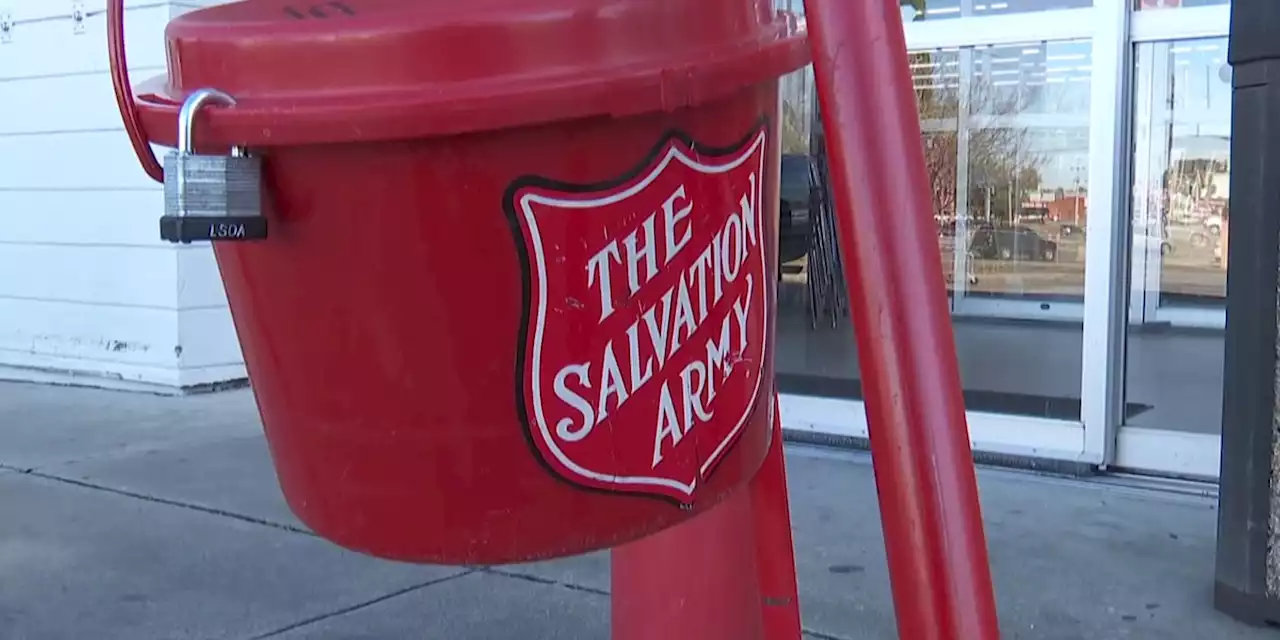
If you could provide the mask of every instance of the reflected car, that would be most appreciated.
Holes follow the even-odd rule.
[[[1203,227],[1214,237],[1221,235],[1221,231],[1224,223],[1224,219],[1222,215],[1214,214],[1204,218],[1202,222]]]
[[[1057,260],[1058,246],[1056,242],[1045,238],[1026,226],[996,227],[986,223],[980,227],[971,235],[970,254],[982,259],[997,260],[1018,260],[1052,262]]]

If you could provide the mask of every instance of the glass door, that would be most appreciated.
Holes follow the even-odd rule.
[[[973,283],[955,303],[958,314],[1080,320],[1084,290],[1089,144],[1090,45],[1088,41],[1060,41],[977,47],[972,50],[966,106],[966,222],[965,251],[972,263]]]
[[[1140,43],[1136,46],[1135,77],[1132,279],[1131,322],[1139,325],[1155,323],[1212,328],[1223,327],[1226,283],[1225,247],[1229,237],[1228,197],[1231,88],[1225,38]]]
[[[1223,37],[1140,42],[1134,46],[1134,80],[1130,260],[1130,300],[1126,338],[1124,389],[1128,413],[1120,430],[1118,452],[1121,465],[1192,476],[1216,476],[1221,424],[1227,251],[1231,233],[1229,203],[1231,115],[1231,76],[1226,62],[1227,40]]]

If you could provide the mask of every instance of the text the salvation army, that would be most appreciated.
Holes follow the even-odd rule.
[[[762,250],[757,215],[757,175],[749,175],[749,188],[728,215],[693,215],[699,204],[691,199],[683,184],[677,188],[627,236],[607,241],[589,260],[583,276],[599,304],[599,321],[603,323],[655,278],[673,268],[680,269],[678,280],[642,308],[623,333],[610,337],[595,360],[564,365],[553,377],[554,394],[564,405],[555,411],[555,436],[568,443],[583,440],[612,413],[616,413],[646,384],[661,384],[654,426],[652,462],[653,468],[699,424],[713,419],[717,392],[747,350],[749,321],[759,283],[744,266]],[[694,224],[717,225],[709,240],[695,246]],[[692,356],[683,367],[669,365],[680,352]],[[702,326],[708,326],[707,339],[691,340]],[[684,256],[680,265],[671,266],[676,256]]]

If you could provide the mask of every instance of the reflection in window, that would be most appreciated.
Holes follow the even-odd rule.
[[[1226,290],[1225,251],[1228,238],[1228,212],[1231,88],[1226,63],[1226,38],[1169,42],[1143,43],[1137,47],[1134,124],[1133,199],[1133,249],[1135,296],[1140,299],[1135,311],[1141,316],[1154,315],[1161,306],[1221,306]]]
[[[1128,426],[1217,434],[1221,423],[1224,301],[1229,230],[1229,150],[1231,134],[1231,84],[1226,62],[1227,39],[1211,39],[1140,43],[1136,46],[1134,87],[1131,236],[1131,280],[1125,387],[1127,403],[1147,408],[1125,421]]]
[[[899,0],[904,22],[965,17],[979,17],[1062,9],[1085,8],[1093,6],[1093,0]]]
[[[913,51],[909,60],[916,97],[944,280],[950,292],[966,406],[971,410],[1073,420],[1080,417],[1082,331],[1079,323],[1007,323],[1008,316],[1039,317],[1062,300],[1078,305],[1083,291],[1091,59],[1088,42],[1034,42],[1025,44]],[[782,392],[818,396],[862,398],[858,358],[830,225],[830,210],[819,195],[806,202],[801,159],[784,157],[781,274],[778,290],[776,367]],[[824,165],[821,144],[814,145],[813,173],[816,194],[822,193]],[[899,212],[880,212],[890,220]]]
[[[954,260],[954,230],[957,213],[957,182],[960,94],[960,54],[957,48],[940,50],[911,52],[910,61],[923,137],[926,165],[932,197],[934,219],[938,225],[940,248],[943,253],[944,271],[949,285],[954,282],[952,267]]]
[[[783,152],[789,154],[808,154],[812,132],[812,124],[815,116],[816,92],[812,66],[808,66],[782,77],[779,86],[781,98],[781,111],[780,115]]]
[[[955,131],[959,112],[960,83],[959,51],[955,49],[942,49],[934,51],[912,52],[909,57],[909,62],[922,126],[927,129],[948,128]]]
[[[958,136],[955,130],[939,130],[923,132],[923,142],[935,222],[937,226],[939,247],[942,257],[943,270],[949,293],[955,293],[955,267],[957,203]]]
[[[1137,10],[1158,10],[1167,9],[1186,8],[1229,4],[1230,0],[1132,0],[1134,9]]]
[[[971,133],[968,200],[969,255],[978,276],[967,294],[975,297],[1079,300],[1083,298],[1085,253],[1084,249],[1087,185],[1088,127],[1013,127],[975,130]]]
[[[927,19],[934,20],[961,17],[961,0],[898,0],[901,8],[904,21],[919,21]]]
[[[1089,42],[1043,42],[975,48],[968,97],[967,152],[964,156],[965,202],[958,226],[965,254],[955,267],[966,271],[965,297],[983,298],[1081,301],[1083,296],[1085,224],[1087,214],[1089,121],[1091,59]]]
[[[981,47],[975,51],[970,113],[997,116],[1013,114],[1088,114],[1091,68],[1090,44],[1086,41],[1070,41]]]

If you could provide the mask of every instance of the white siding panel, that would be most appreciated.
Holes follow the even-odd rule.
[[[229,379],[242,378],[246,376],[238,339],[214,255],[210,246],[193,246],[178,250],[178,277],[179,333],[182,350],[179,360],[183,386],[196,386]]]
[[[163,212],[163,193],[157,190],[139,191],[99,191],[77,190],[42,191],[0,191],[0,251],[6,250],[3,245],[32,243],[49,244],[131,246],[172,249],[172,245],[161,241],[159,234],[159,219]]]
[[[54,17],[69,14],[74,0],[6,0],[4,6],[10,9],[17,19]],[[173,1],[190,2],[197,2],[201,0],[125,0],[124,5],[127,10],[165,5]],[[88,13],[105,10],[107,0],[82,0],[82,4]]]
[[[182,347],[179,362],[182,369],[240,367],[243,371],[243,358],[229,309],[222,307],[179,311],[178,319],[180,343]]]
[[[122,129],[118,131],[67,133],[0,137],[0,158],[4,159],[3,169],[0,173],[0,190],[123,189],[160,191],[162,187],[145,175],[125,133]],[[164,154],[164,149],[156,148],[157,154]]]
[[[178,251],[177,308],[183,311],[187,310],[217,308],[225,309],[228,304],[215,257],[209,243],[180,248]]]
[[[0,299],[49,301],[176,310],[177,273],[175,252],[168,248],[151,249],[137,247],[10,244],[0,246]],[[0,324],[8,324],[9,319],[0,313]],[[81,313],[96,313],[85,308]]]
[[[182,0],[173,2],[171,6],[171,16],[177,17],[185,13],[195,10],[216,5],[227,4],[237,0]]]
[[[135,365],[147,367],[177,368],[177,311],[167,310],[101,306],[37,300],[15,300],[0,298],[0,354],[0,362],[15,366],[40,366],[42,359],[55,358],[61,360],[63,368],[91,370],[101,372],[110,371],[114,365]],[[84,362],[83,367],[74,366],[75,361]]]
[[[0,92],[6,92],[3,81],[17,78],[103,72],[109,69],[106,41],[105,1],[85,2],[88,14],[83,33],[74,34],[72,20],[68,17],[72,3],[59,0],[41,0],[37,2],[20,4],[10,10],[15,23],[9,43],[0,44]],[[169,19],[170,9],[167,3],[131,1],[125,15],[126,55],[131,66],[146,67],[165,67],[164,28]],[[23,22],[34,18],[49,18],[35,22]],[[145,78],[136,77],[134,84]]]
[[[110,82],[106,40],[105,0],[86,0],[83,33],[75,33],[71,0],[0,0],[0,11],[16,21],[9,41],[0,45],[0,378],[73,382],[140,389],[202,385],[245,377],[244,368],[217,269],[209,246],[177,247],[158,240],[158,220],[163,208],[162,188],[143,174],[122,127]],[[126,33],[132,83],[165,73],[164,29],[169,19],[194,7],[220,4],[219,0],[126,0]]]
[[[5,115],[0,121],[0,135],[112,130],[123,131],[122,119],[115,103],[114,93],[109,73],[102,73],[45,76],[0,82],[0,92],[4,97],[4,105],[0,107]],[[133,77],[163,73],[163,67],[139,67]]]

